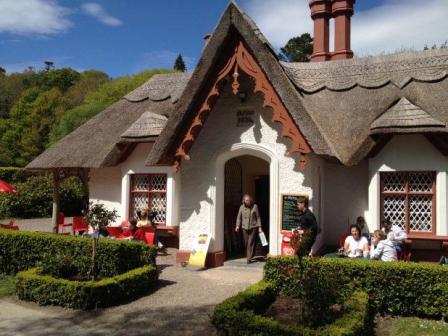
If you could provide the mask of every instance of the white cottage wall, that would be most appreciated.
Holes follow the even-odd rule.
[[[143,143],[137,145],[125,162],[115,167],[107,168],[91,169],[89,183],[91,201],[97,201],[105,204],[108,209],[116,209],[119,215],[116,224],[129,217],[130,188],[131,174],[167,174],[167,226],[178,226],[178,206],[180,187],[179,175],[174,173],[171,167],[163,166],[155,166],[151,167],[145,166],[145,160],[149,153],[152,147],[153,143]]]
[[[90,169],[89,180],[89,189],[90,201],[95,202],[99,202],[105,205],[108,210],[117,210],[119,217],[117,219],[117,223],[121,222],[122,218],[121,207],[121,172],[120,167],[112,167],[108,168]]]
[[[437,235],[448,235],[447,198],[447,179],[448,159],[439,151],[422,135],[400,135],[393,137],[380,153],[369,161],[369,219],[374,225],[373,229],[379,228],[380,222],[380,206],[379,202],[380,194],[380,182],[379,173],[386,171],[436,171],[436,223]]]
[[[332,246],[338,245],[339,237],[348,230],[349,225],[355,223],[357,216],[367,216],[368,204],[368,187],[369,183],[368,166],[367,161],[363,161],[359,165],[351,167],[342,166],[343,164],[326,162],[324,167],[325,171],[324,184],[324,204],[325,220],[324,224],[325,230],[325,244]],[[374,226],[368,223],[370,231],[373,231]]]
[[[262,96],[249,94],[246,101],[242,103],[238,97],[233,95],[227,87],[219,99],[204,126],[190,153],[191,161],[183,161],[181,170],[182,190],[180,197],[180,250],[191,250],[196,236],[201,232],[210,232],[212,236],[212,242],[210,250],[214,252],[223,250],[223,238],[220,233],[210,226],[214,221],[211,217],[215,201],[216,171],[215,167],[217,156],[231,150],[232,146],[239,144],[239,148],[250,147],[263,147],[271,156],[271,173],[273,160],[278,163],[277,172],[277,179],[271,176],[271,180],[279,180],[274,192],[278,195],[274,199],[276,210],[275,218],[274,229],[276,233],[275,249],[271,245],[270,254],[278,254],[280,246],[279,199],[280,193],[302,193],[310,196],[312,206],[318,204],[313,198],[313,192],[318,183],[318,167],[320,159],[310,155],[305,173],[300,172],[298,168],[298,155],[291,157],[287,156],[289,140],[281,137],[281,125],[272,123],[272,111],[268,108],[262,108]],[[253,124],[242,126],[238,124],[237,112],[240,108],[246,111],[255,111],[252,117]]]

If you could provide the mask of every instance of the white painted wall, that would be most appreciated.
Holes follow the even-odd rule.
[[[120,217],[117,220],[118,224],[123,219],[121,211],[121,172],[120,167],[107,167],[109,168],[90,169],[89,182],[89,189],[90,201],[99,202],[105,205],[108,210],[117,210]]]
[[[423,136],[419,135],[400,135],[392,138],[391,140],[380,153],[369,161],[369,206],[368,217],[370,222],[373,223],[373,229],[379,228],[380,222],[380,182],[379,173],[386,171],[437,171],[436,192],[436,219],[437,235],[448,235],[447,201],[447,180],[448,158],[443,155]]]
[[[368,167],[367,161],[363,161],[359,165],[351,167],[342,166],[343,164],[326,162],[324,166],[324,202],[323,206],[324,212],[325,244],[333,246],[338,245],[339,237],[348,230],[349,225],[355,223],[357,216],[367,216],[368,204],[368,188],[369,184]],[[372,232],[372,225],[368,222],[369,227]]]
[[[282,138],[280,125],[271,123],[272,114],[271,109],[263,108],[261,97],[250,94],[246,102],[242,103],[227,88],[219,99],[204,126],[190,153],[191,161],[183,161],[181,170],[182,190],[180,197],[180,249],[191,250],[195,238],[199,232],[210,232],[212,236],[211,251],[223,251],[223,230],[219,213],[222,205],[219,185],[223,184],[220,167],[216,167],[217,160],[223,157],[227,160],[236,156],[250,154],[264,159],[270,163],[271,175],[271,231],[270,254],[278,254],[280,250],[280,230],[279,211],[280,193],[302,193],[309,196],[317,216],[319,216],[317,209],[318,200],[312,189],[317,189],[320,159],[312,155],[308,156],[308,165],[304,175],[298,168],[298,155],[288,158],[287,153],[289,140]],[[255,112],[254,119],[254,125],[241,127],[237,127],[237,111],[240,106],[247,108],[252,107]],[[222,166],[226,162],[218,164]]]
[[[167,226],[177,226],[179,222],[178,209],[180,186],[179,175],[174,173],[171,167],[163,166],[155,166],[151,167],[145,166],[145,160],[152,147],[151,143],[144,143],[138,145],[125,162],[116,167],[110,168],[92,169],[90,172],[90,179],[89,183],[90,193],[90,199],[104,203],[108,209],[117,209],[119,216],[116,224],[120,223],[123,219],[128,219],[129,209],[130,183],[132,174],[167,174]]]

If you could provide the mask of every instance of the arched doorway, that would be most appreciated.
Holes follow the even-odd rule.
[[[225,251],[225,241],[224,237],[225,227],[224,221],[225,213],[224,209],[225,183],[225,165],[229,160],[243,156],[249,156],[261,159],[268,164],[269,186],[269,209],[268,213],[269,219],[269,229],[265,230],[269,237],[269,254],[276,255],[279,253],[279,245],[280,241],[279,228],[279,162],[275,153],[268,147],[261,144],[253,143],[238,143],[224,148],[216,153],[216,156],[212,159],[215,163],[211,170],[212,182],[208,194],[210,201],[210,223],[209,228],[212,238],[209,251],[214,252]],[[235,225],[234,219],[232,219],[233,225]]]
[[[238,210],[241,204],[242,196],[247,193],[252,196],[259,209],[262,226],[268,240],[269,240],[270,200],[270,165],[266,160],[250,155],[242,155],[228,160],[225,164],[224,171],[224,246],[227,259],[232,258],[245,257],[245,248],[241,233],[235,233],[235,224]],[[257,245],[256,256],[263,257],[268,253],[268,248],[263,248],[258,240]]]

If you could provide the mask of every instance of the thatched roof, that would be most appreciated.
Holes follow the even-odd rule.
[[[393,106],[375,120],[370,127],[373,132],[389,132],[390,129],[400,129],[404,132],[411,133],[419,132],[419,130],[426,128],[432,128],[446,130],[446,124],[434,118],[429,114],[417,106],[412,103],[406,98],[402,98]]]
[[[121,136],[122,139],[138,139],[140,140],[148,138],[154,140],[154,137],[158,136],[166,125],[168,119],[166,116],[147,111],[142,114]]]
[[[226,10],[203,52],[197,67],[192,75],[186,74],[158,75],[88,122],[49,149],[30,164],[28,168],[85,167],[99,167],[118,164],[132,148],[128,142],[143,141],[156,140],[146,161],[147,165],[170,164],[180,140],[192,123],[193,118],[215,78],[233,50],[236,41],[242,39],[250,52],[259,64],[315,154],[334,158],[346,165],[356,164],[384,144],[391,135],[409,132],[425,134],[443,153],[448,153],[448,137],[447,133],[448,113],[448,50],[434,50],[346,60],[314,63],[290,63],[280,62],[272,48],[253,21],[232,1]],[[160,118],[152,118],[150,113],[167,116],[168,120],[159,137],[154,136],[162,127]]]
[[[130,136],[132,129],[134,135],[138,125],[137,121],[143,122],[142,115],[151,116],[157,125],[171,115],[174,107],[173,101],[176,101],[180,91],[185,87],[189,79],[189,74],[179,73],[163,74],[155,75],[142,86],[129,94],[116,103],[94,117],[52,146],[30,163],[27,168],[32,169],[75,168],[95,168],[115,165],[125,159],[133,148],[132,139],[121,138],[128,130]],[[157,127],[151,125],[148,134],[152,135]],[[150,114],[145,114],[148,110]]]

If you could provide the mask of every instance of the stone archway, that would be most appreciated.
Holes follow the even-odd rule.
[[[215,252],[224,251],[224,203],[225,181],[225,163],[231,159],[241,156],[248,155],[253,156],[266,161],[269,163],[269,196],[270,200],[269,213],[269,253],[272,255],[277,255],[279,250],[279,218],[278,213],[279,191],[279,166],[278,159],[273,151],[267,147],[254,143],[238,143],[219,151],[213,160],[214,164],[211,171],[214,183],[210,189],[210,199],[212,200],[210,212],[210,231],[212,239],[210,251]]]

